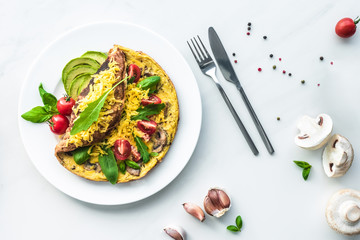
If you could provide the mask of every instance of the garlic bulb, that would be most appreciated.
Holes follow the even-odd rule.
[[[181,227],[173,225],[169,225],[164,228],[165,233],[171,237],[176,240],[185,240],[185,232]]]
[[[207,213],[212,216],[214,216],[218,218],[225,214],[230,208],[231,206],[231,202],[229,196],[222,189],[216,188],[211,188],[208,192],[208,193],[204,200],[204,208]]]
[[[198,205],[191,203],[184,203],[183,206],[186,212],[187,212],[198,219],[202,222],[205,220],[205,216],[204,212]]]
[[[326,215],[327,221],[330,227],[340,233],[347,235],[351,235],[360,234],[360,192],[355,190],[349,189],[344,189],[335,193],[331,198],[328,203],[326,210]]]
[[[328,177],[338,177],[342,176],[347,172],[351,165],[353,161],[354,156],[354,152],[352,146],[348,140],[344,137],[338,134],[332,136],[324,150],[322,155],[324,171]]]

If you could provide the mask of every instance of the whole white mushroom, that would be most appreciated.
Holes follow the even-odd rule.
[[[360,192],[356,190],[348,189],[344,189],[335,193],[330,199],[327,205],[326,210],[326,218],[328,223],[331,228],[340,233],[347,235],[353,235],[360,234]]]

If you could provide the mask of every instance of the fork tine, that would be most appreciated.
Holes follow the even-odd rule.
[[[203,59],[206,59],[206,57],[203,51],[202,50],[202,49],[198,43],[198,42],[194,36],[194,39],[202,55]]]
[[[191,39],[191,41],[195,50],[197,53],[199,57],[199,60],[201,61],[205,60],[204,59],[199,52],[194,43],[193,39]]]
[[[199,61],[198,58],[194,52],[188,41],[187,42],[187,43],[192,53],[198,64],[201,62]]]
[[[209,57],[210,56],[208,52],[203,43],[198,35],[197,36],[206,54],[206,57]]]

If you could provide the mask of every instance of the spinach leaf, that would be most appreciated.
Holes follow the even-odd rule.
[[[135,161],[129,160],[125,160],[126,165],[134,169],[140,169],[140,167]]]
[[[101,167],[103,173],[110,183],[115,184],[116,184],[118,177],[119,172],[113,152],[110,148],[109,148],[105,150],[107,153],[107,155],[100,155],[99,158],[99,163]]]
[[[73,135],[85,130],[87,130],[93,123],[97,121],[98,117],[107,97],[112,90],[125,80],[126,79],[123,79],[116,84],[110,89],[105,92],[102,96],[93,102],[89,104],[88,105],[84,111],[80,113],[78,117],[74,122],[74,124],[70,132],[70,135]]]
[[[28,121],[30,121],[34,123],[40,123],[45,122],[51,118],[52,116],[52,114],[48,112],[45,108],[46,107],[38,106],[36,107],[35,107],[29,111],[21,115],[22,118]]]
[[[125,161],[120,161],[119,165],[118,166],[121,173],[124,174],[126,173],[126,166]]]
[[[90,147],[90,146],[86,147],[79,148],[73,151],[73,153],[74,161],[79,165],[80,165],[86,162],[90,157],[89,153],[88,155],[88,151]]]
[[[159,114],[164,107],[165,109],[165,104],[163,103],[159,104],[150,104],[145,106],[141,106],[136,110],[138,113],[138,115],[133,116],[132,115],[131,120],[148,120],[149,122],[148,116]]]
[[[159,155],[159,153],[155,152],[151,152],[150,155],[151,157],[155,157]]]
[[[140,153],[144,163],[147,163],[150,159],[150,155],[148,151],[148,147],[145,144],[141,139],[140,137],[136,136],[134,136],[134,137],[136,144],[137,147]]]
[[[142,89],[143,90],[151,89],[152,91],[156,90],[156,86],[159,82],[160,81],[160,77],[158,76],[151,76],[146,78],[137,84],[137,87]]]

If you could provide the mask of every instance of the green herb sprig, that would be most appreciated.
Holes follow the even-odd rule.
[[[236,225],[231,225],[227,226],[227,229],[232,232],[241,232],[242,224],[243,224],[241,216],[239,216],[241,215],[237,216],[235,221]]]
[[[134,136],[134,137],[136,144],[137,148],[139,151],[144,163],[147,163],[150,159],[150,155],[148,151],[148,147],[146,145],[141,139],[140,137],[136,136]]]
[[[78,117],[74,122],[74,124],[70,132],[70,135],[74,135],[82,131],[84,131],[88,129],[94,122],[96,122],[99,116],[101,110],[105,103],[105,101],[110,92],[121,83],[127,79],[125,78],[124,78],[113,86],[112,88],[108,90],[104,93],[96,100],[88,105],[84,111],[80,113]]]
[[[44,90],[42,83],[40,83],[39,88],[39,92],[40,96],[44,105],[45,106],[38,106],[33,108],[29,111],[21,115],[22,118],[28,121],[35,123],[40,123],[48,121],[52,116],[59,113],[56,106],[57,104],[57,98],[52,94]]]
[[[294,161],[294,163],[298,166],[303,169],[302,173],[303,179],[306,181],[307,180],[310,173],[311,167],[312,167],[309,163],[302,161]]]
[[[164,107],[165,109],[165,104],[161,103],[162,104],[150,104],[145,106],[141,106],[136,110],[138,113],[138,115],[133,116],[132,115],[131,120],[145,120],[149,121],[148,115],[149,116],[159,114]]]

